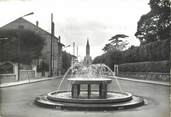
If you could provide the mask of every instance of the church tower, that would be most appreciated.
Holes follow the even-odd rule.
[[[91,64],[92,62],[92,60],[90,54],[90,47],[89,40],[87,38],[86,51],[86,56],[84,58],[84,65],[88,65],[87,66]]]
[[[86,56],[90,56],[90,49],[89,40],[87,40],[86,51]]]

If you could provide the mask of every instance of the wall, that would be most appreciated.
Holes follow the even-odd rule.
[[[0,74],[0,81],[1,85],[3,83],[15,82],[16,80],[16,75],[14,74]]]
[[[33,70],[20,70],[19,81],[25,80],[29,80],[38,78],[39,77],[35,77],[35,71]],[[19,80],[17,79],[16,78],[16,74],[0,74],[0,81],[1,85],[3,83],[15,82]]]
[[[124,77],[133,78],[137,79],[150,80],[161,81],[165,81],[169,82],[170,80],[170,74],[168,73],[162,73],[148,72],[119,72],[119,75],[117,76]]]

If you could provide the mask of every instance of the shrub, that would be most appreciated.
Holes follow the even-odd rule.
[[[123,51],[113,51],[105,53],[100,56],[96,57],[93,61],[93,63],[103,63],[107,65],[113,70],[114,63],[115,64],[132,63],[137,62],[154,61],[160,61],[169,60],[170,52],[170,41],[171,40],[167,39],[166,40],[149,43],[145,45],[143,45],[139,47],[135,47],[133,46],[127,50]],[[130,68],[133,69],[133,67]],[[148,67],[147,69],[149,69]],[[142,69],[141,71],[143,71]]]

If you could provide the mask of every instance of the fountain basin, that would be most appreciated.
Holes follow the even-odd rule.
[[[98,93],[98,91],[94,91],[92,92],[93,98],[88,98],[90,99],[85,98],[84,96],[79,98],[72,98],[69,91],[62,91],[58,92],[54,91],[54,92],[49,93],[46,95],[42,95],[38,97],[35,99],[35,103],[41,106],[45,107],[62,109],[77,110],[114,110],[131,108],[140,106],[144,104],[144,99],[140,97],[131,95],[130,93],[111,92],[109,92],[106,99],[95,98]],[[87,92],[82,91],[83,94]]]
[[[107,96],[107,91],[108,93],[107,89],[107,85],[112,82],[112,79],[104,78],[100,77],[102,78],[84,78],[80,77],[78,78],[70,78],[69,77],[68,82],[69,80],[72,85],[72,89],[71,87],[72,91],[71,92],[72,98],[77,98],[81,97],[79,96],[81,92],[80,88],[82,84],[84,84],[88,86],[87,93],[87,98],[91,98],[92,92],[91,85],[94,84],[99,85],[99,98],[106,98]]]
[[[71,82],[71,84],[95,84],[106,83],[107,84],[112,82],[112,79],[106,78],[70,78],[67,80]]]
[[[40,96],[35,99],[35,103],[41,106],[45,107],[62,109],[77,110],[90,110],[88,111],[97,110],[103,111],[106,110],[117,110],[131,108],[140,106],[144,104],[144,99],[141,97],[130,94],[132,93],[125,92],[122,90],[117,79],[118,78],[114,76],[113,72],[109,67],[104,64],[91,64],[93,65],[86,66],[78,65],[74,65],[69,68],[60,82],[57,88],[57,90]],[[114,88],[118,88],[116,93],[114,89]],[[113,85],[111,86],[109,91],[109,86]],[[112,78],[107,77],[109,76]],[[111,82],[114,81],[115,79],[115,82]],[[113,77],[111,77],[112,74]]]
[[[100,104],[107,103],[116,103],[128,101],[132,99],[132,95],[130,93],[126,93],[112,92],[108,92],[107,98],[104,99],[99,97],[98,95],[98,91],[92,91],[92,95],[91,98],[87,98],[87,94],[86,89],[84,92],[83,90],[78,98],[72,98],[71,93],[69,91],[65,91],[53,92],[47,94],[47,99],[54,101],[64,102],[71,103],[83,103],[94,104],[98,103],[96,104],[102,103]]]

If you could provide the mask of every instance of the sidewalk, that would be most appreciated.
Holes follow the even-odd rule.
[[[0,88],[8,87],[20,85],[25,84],[33,83],[43,81],[50,80],[62,77],[60,76],[56,76],[54,77],[45,77],[37,79],[33,79],[21,81],[12,82],[8,83],[4,83],[0,84]]]

